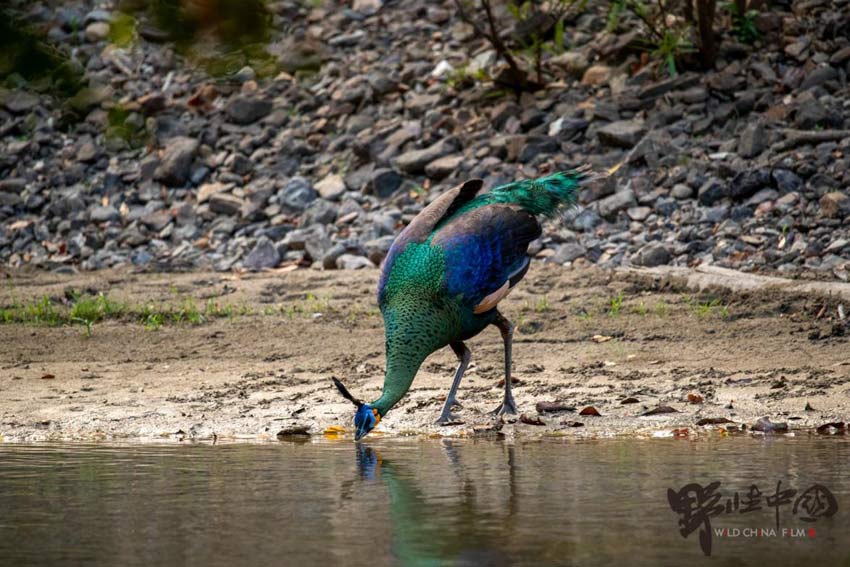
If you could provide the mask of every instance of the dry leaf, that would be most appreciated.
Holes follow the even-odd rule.
[[[669,406],[660,405],[643,413],[642,416],[649,416],[670,413],[677,413],[679,411]]]
[[[587,406],[579,412],[579,415],[584,416],[601,416],[601,415],[595,407],[591,406]]]
[[[41,375],[41,379],[46,380],[51,379],[55,379],[55,375],[48,373]]]
[[[597,343],[603,343],[612,340],[613,337],[604,335],[597,335],[599,334],[591,336],[591,340]]]
[[[692,403],[693,404],[699,404],[703,403],[703,398],[700,394],[688,394],[687,398],[688,402]]]

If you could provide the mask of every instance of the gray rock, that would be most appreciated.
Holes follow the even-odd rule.
[[[434,179],[442,179],[442,178],[450,175],[457,170],[460,165],[464,160],[464,156],[460,154],[455,154],[439,158],[429,163],[425,167],[425,172],[428,177]]]
[[[6,179],[0,179],[0,192],[13,193],[19,194],[19,193],[23,192],[26,187],[26,180],[23,178],[10,178]]]
[[[251,96],[239,95],[232,99],[227,106],[226,110],[229,120],[234,123],[242,125],[250,124],[270,114],[273,106],[271,101]]]
[[[598,211],[601,216],[612,220],[616,218],[618,212],[633,206],[637,204],[633,190],[628,189],[617,192],[610,196],[598,201]]]
[[[803,81],[800,85],[799,90],[804,91],[822,84],[828,81],[834,80],[838,78],[838,71],[833,67],[826,65],[814,69]]]
[[[165,184],[174,187],[184,186],[189,177],[192,163],[197,153],[199,145],[197,140],[186,137],[177,137],[170,140],[165,147],[160,164],[155,173],[154,177]]]
[[[109,206],[96,206],[89,210],[89,220],[96,223],[116,221],[120,220],[121,217],[119,212],[115,207]]]
[[[404,173],[413,174],[424,172],[425,166],[439,158],[449,154],[455,151],[457,147],[457,141],[453,138],[448,138],[439,141],[424,149],[408,151],[397,157],[395,162],[397,167]]]
[[[315,199],[305,210],[301,218],[301,226],[307,226],[314,224],[331,224],[336,220],[338,211],[337,206],[327,200],[321,199]]]
[[[766,130],[761,123],[756,123],[747,126],[742,133],[738,143],[738,153],[741,157],[749,159],[762,153],[767,148],[768,142],[768,135]]]
[[[674,198],[679,200],[690,199],[693,195],[693,189],[689,186],[685,184],[679,183],[672,188],[670,195]]]
[[[698,199],[700,204],[706,206],[711,206],[727,196],[727,192],[725,184],[720,180],[714,177],[711,177],[702,184],[698,191]]]
[[[266,236],[261,236],[254,247],[244,259],[242,263],[243,267],[249,270],[256,271],[274,268],[280,263],[280,254],[274,244]]]
[[[323,199],[334,201],[339,199],[346,192],[346,185],[342,177],[337,174],[330,174],[315,185],[314,188]]]
[[[318,198],[318,194],[313,188],[309,181],[303,177],[296,176],[288,180],[284,187],[279,191],[278,196],[281,202],[286,206],[299,212],[304,211],[311,202]]]
[[[14,90],[6,93],[3,102],[6,108],[11,112],[17,114],[28,112],[36,107],[39,103],[39,97],[22,90]]]
[[[326,252],[322,258],[322,268],[330,270],[337,269],[336,260],[344,254],[352,254],[358,256],[366,256],[367,252],[365,248],[356,242],[345,241],[335,244]]]
[[[634,121],[616,121],[602,127],[597,132],[600,141],[605,144],[628,149],[634,147],[646,133],[646,128],[642,122]]]
[[[218,193],[209,197],[209,209],[213,212],[218,214],[231,215],[239,213],[243,205],[243,200],[233,195],[226,193]]]
[[[650,243],[641,248],[636,254],[631,257],[631,263],[638,266],[648,267],[652,267],[669,264],[672,260],[672,256],[669,250],[663,245],[656,243]]]
[[[546,262],[555,263],[561,265],[575,260],[586,255],[587,251],[584,247],[577,243],[573,242],[559,245],[555,250],[554,254],[546,258]]]
[[[368,268],[375,268],[375,265],[366,257],[349,254],[343,254],[336,259],[336,268],[341,269],[352,270]]]
[[[783,193],[797,192],[803,187],[803,180],[793,172],[786,169],[774,169],[771,173],[771,177],[775,185],[780,192]]]
[[[383,199],[388,198],[395,194],[399,189],[403,182],[403,178],[396,172],[388,168],[380,168],[373,171],[369,183],[370,192],[378,197]]]
[[[750,197],[762,189],[770,185],[770,174],[768,170],[764,169],[746,169],[736,175],[729,184],[728,195],[734,199],[745,199]]]
[[[568,225],[575,230],[586,232],[590,231],[604,221],[593,209],[586,208],[577,212]]]
[[[640,206],[636,207],[632,207],[627,210],[627,214],[631,220],[638,222],[644,221],[652,212],[652,208],[647,206]]]
[[[395,239],[395,235],[387,235],[376,239],[370,240],[365,243],[368,258],[376,265],[380,265],[388,253],[391,246]]]

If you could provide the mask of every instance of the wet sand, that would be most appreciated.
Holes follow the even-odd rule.
[[[432,355],[424,364],[407,397],[381,422],[374,435],[439,435],[694,436],[727,434],[767,416],[802,435],[825,423],[850,420],[850,338],[836,312],[841,301],[849,312],[850,302],[833,295],[791,293],[772,288],[733,291],[716,288],[698,293],[671,279],[586,269],[569,269],[536,263],[523,283],[502,303],[504,312],[517,326],[514,350],[515,397],[523,417],[504,421],[489,414],[501,401],[503,372],[502,344],[495,327],[468,342],[474,357],[459,391],[461,424],[445,426],[434,425],[457,364],[449,348]],[[240,275],[208,273],[153,274],[118,271],[65,276],[40,272],[20,272],[7,275],[0,303],[44,296],[61,298],[68,287],[131,303],[175,305],[188,299],[236,307],[234,317],[214,319],[199,325],[173,324],[152,331],[132,320],[97,322],[88,338],[81,326],[0,325],[0,439],[8,441],[117,439],[251,441],[275,440],[279,432],[304,430],[318,436],[334,425],[351,432],[352,407],[331,388],[330,376],[342,378],[357,397],[377,399],[383,379],[383,325],[373,297],[378,271],[333,271],[305,270]],[[555,402],[562,410],[537,412],[540,402]],[[732,423],[702,426],[699,420],[725,418]],[[642,415],[660,407],[672,408],[676,412]],[[579,415],[589,405],[602,415]]]

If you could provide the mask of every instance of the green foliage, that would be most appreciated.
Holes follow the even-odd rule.
[[[687,39],[683,33],[666,28],[660,41],[651,54],[662,61],[671,77],[675,76],[677,73],[676,61],[685,54],[694,52],[693,44]]]
[[[539,298],[535,306],[535,312],[542,313],[548,311],[550,308],[550,304],[547,296],[543,296],[542,298]]]
[[[132,15],[121,12],[115,12],[112,19],[110,23],[109,41],[118,47],[126,48],[130,46],[137,40],[136,25],[136,20]]]
[[[609,300],[609,304],[608,315],[612,317],[618,316],[624,301],[624,297],[622,292],[620,292],[614,297]]]
[[[141,147],[144,143],[147,136],[143,118],[137,113],[129,110],[120,105],[117,105],[110,109],[107,116],[107,126],[105,134],[108,138],[124,140],[130,147],[135,148]]]
[[[755,24],[755,18],[758,14],[758,10],[745,10],[742,14],[736,2],[727,2],[723,7],[730,15],[732,22],[732,32],[740,42],[751,44],[758,40],[761,34]]]

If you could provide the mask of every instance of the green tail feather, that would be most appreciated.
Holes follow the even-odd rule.
[[[575,205],[578,197],[578,191],[583,181],[588,180],[593,177],[584,170],[580,169],[557,173],[533,180],[519,181],[497,187],[484,195],[489,203],[517,204],[534,215],[552,216],[558,212],[561,208]]]

